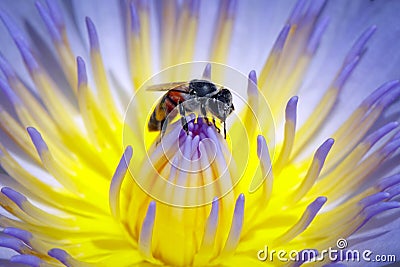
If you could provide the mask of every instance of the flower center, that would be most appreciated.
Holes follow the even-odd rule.
[[[163,137],[151,147],[148,154],[143,160],[141,164],[142,167],[138,173],[133,166],[131,170],[134,178],[139,185],[153,198],[174,206],[193,207],[211,203],[213,199],[221,197],[229,192],[234,186],[239,179],[235,172],[235,165],[231,155],[226,145],[227,143],[214,125],[203,118],[195,118],[194,113],[187,117],[187,133],[183,128],[180,120],[168,125]]]

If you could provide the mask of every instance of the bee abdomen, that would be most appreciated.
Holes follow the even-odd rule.
[[[153,112],[149,120],[148,125],[148,130],[151,131],[160,131],[162,128],[163,122],[164,124],[165,119],[161,120],[157,120],[156,117],[156,112]]]

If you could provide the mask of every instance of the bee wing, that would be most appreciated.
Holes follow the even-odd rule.
[[[178,89],[187,87],[189,84],[189,82],[173,82],[171,83],[165,83],[152,85],[146,88],[146,91],[168,91],[174,89]]]

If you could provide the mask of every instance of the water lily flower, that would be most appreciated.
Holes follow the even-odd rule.
[[[320,254],[325,249],[367,248],[376,253],[399,248],[398,243],[389,241],[388,236],[398,235],[399,221],[389,222],[398,215],[400,176],[396,167],[400,142],[398,115],[400,88],[398,78],[400,63],[398,18],[399,2],[365,1],[206,1],[136,1],[71,1],[41,0],[34,2],[22,0],[1,2],[0,80],[1,96],[0,118],[1,212],[0,254],[7,258],[3,263],[32,266],[263,266],[298,265],[311,260],[320,265],[351,260],[351,255],[333,259]],[[199,97],[182,88],[169,98],[148,89],[163,84],[165,90],[177,88],[167,84],[178,82],[182,87],[194,79],[204,80],[230,91],[235,109],[232,113],[223,113],[224,99],[214,97],[214,110]],[[156,110],[152,118],[156,123],[165,120],[161,131],[149,131],[148,124],[156,105],[168,100],[172,111]],[[189,100],[200,107],[200,112],[189,110]],[[279,257],[268,254],[272,250],[288,253]],[[202,109],[207,111],[207,118],[202,117]],[[226,139],[223,131],[226,122]]]

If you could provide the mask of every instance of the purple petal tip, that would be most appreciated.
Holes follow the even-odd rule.
[[[360,201],[359,202],[360,205],[364,207],[364,208],[378,203],[381,201],[386,199],[390,197],[390,194],[386,192],[379,192],[377,193],[366,197]]]
[[[379,105],[383,107],[387,107],[389,106],[400,97],[400,88],[396,87],[394,89],[384,95],[383,96],[380,100],[379,103]]]
[[[29,245],[31,238],[32,240],[32,235],[30,232],[16,228],[12,227],[8,227],[3,230],[3,233],[12,236],[21,240],[25,243]]]
[[[327,197],[323,196],[319,196],[321,197],[317,197],[315,201],[314,200],[313,205],[315,202],[315,205],[320,206],[324,205],[327,201]]]
[[[236,14],[237,6],[237,2],[239,1],[235,0],[227,0],[229,1],[226,12],[227,16],[227,18],[232,18]]]
[[[260,134],[257,138],[257,154],[259,158],[261,157],[263,152],[263,148],[266,146],[266,142],[265,138],[261,135]]]
[[[383,137],[387,134],[393,130],[398,127],[399,123],[397,122],[390,122],[368,136],[365,140],[365,142],[370,144],[371,146],[373,145]]]
[[[0,237],[0,247],[4,248],[8,248],[20,253],[24,246],[23,242],[22,241],[15,238],[5,237]]]
[[[156,206],[156,202],[155,201],[151,201],[149,204],[148,209],[148,213],[154,213],[155,211]]]
[[[60,29],[64,28],[65,22],[64,23],[64,18],[59,5],[58,6],[57,1],[50,0],[46,0],[46,4],[48,8],[52,19],[56,26]]]
[[[47,10],[44,7],[41,2],[37,1],[36,0],[35,5],[43,21],[44,22],[51,37],[54,42],[61,42],[62,40],[62,38],[60,32],[59,32],[57,27]]]
[[[132,146],[128,145],[126,148],[124,153],[125,157],[130,159],[131,158],[133,154],[133,150]]]
[[[50,250],[49,249],[48,254],[49,256],[54,258],[58,260],[66,266],[68,267],[72,266],[68,263],[69,254],[65,251],[61,249],[55,248]]]
[[[358,56],[356,56],[350,60],[346,64],[341,70],[339,74],[335,80],[333,86],[335,88],[341,89],[357,65],[360,59],[360,57]]]
[[[256,86],[257,84],[257,75],[255,70],[251,70],[248,76],[249,80],[255,84]]]
[[[203,75],[202,75],[204,79],[206,79],[210,80],[211,78],[211,67],[212,67],[210,63],[207,63],[205,69],[204,67]]]
[[[287,121],[291,121],[295,122],[296,121],[297,113],[297,108],[298,98],[299,97],[295,96],[288,101],[285,112],[286,114],[286,119]]]
[[[21,55],[23,59],[25,64],[31,73],[32,72],[33,72],[40,68],[38,63],[31,52],[29,47],[25,42],[20,39],[16,39],[15,42]]]
[[[318,213],[327,200],[327,198],[323,196],[319,196],[321,197],[318,197],[311,203],[307,206],[307,210],[308,212],[307,217],[307,221],[306,223],[307,227],[313,221],[315,217]]]
[[[307,0],[298,0],[295,5],[289,17],[289,23],[292,24],[296,24],[299,22],[301,15],[303,12],[306,6]]]
[[[32,141],[39,154],[42,154],[43,151],[47,151],[48,149],[48,148],[41,135],[34,127],[27,127],[28,134],[29,134]]]
[[[363,101],[361,105],[368,107],[369,107],[375,103],[383,96],[388,92],[397,87],[400,81],[398,80],[392,80],[394,81],[389,81],[385,83],[380,86],[374,91]]]
[[[94,24],[92,20],[88,17],[85,18],[88,33],[89,37],[89,40],[91,49],[99,50],[99,44],[98,35]]]
[[[199,12],[200,6],[200,1],[198,0],[192,0],[189,5],[189,9],[191,17],[192,16],[197,16]]]
[[[289,33],[291,26],[290,24],[286,24],[282,29],[279,34],[276,40],[272,49],[272,53],[279,53],[283,48]]]
[[[387,189],[387,188],[400,183],[400,174],[395,174],[395,175],[381,179],[378,183],[378,186],[379,190],[383,190]]]
[[[308,42],[307,47],[307,52],[312,55],[313,54],[315,53],[320,43],[322,37],[329,23],[329,18],[325,18],[319,22],[318,23],[311,36]]]
[[[382,149],[381,154],[385,157],[389,156],[395,152],[396,150],[400,148],[400,140],[398,139],[397,139],[390,142]]]
[[[16,255],[10,258],[10,262],[15,263],[19,263],[28,265],[32,267],[40,267],[40,266],[43,262],[41,259],[35,256],[29,255]]]
[[[18,206],[21,208],[23,203],[28,200],[27,199],[25,196],[18,192],[8,187],[3,187],[2,189],[1,187],[1,192],[5,195],[11,200]]]
[[[315,154],[315,158],[317,159],[323,164],[328,154],[334,143],[334,139],[330,138],[329,138],[318,148]]]
[[[21,104],[21,101],[19,97],[15,94],[14,90],[10,87],[8,83],[2,79],[0,79],[0,88],[9,99],[10,100],[12,104],[16,105]]]
[[[140,31],[140,22],[136,6],[134,2],[135,1],[131,1],[130,6],[129,4],[130,17],[130,21],[131,21],[130,25],[130,29],[132,33],[138,34]]]
[[[0,52],[0,69],[3,73],[7,80],[14,78],[16,78],[16,75],[14,71],[9,63]]]
[[[78,87],[82,85],[87,84],[87,77],[86,66],[85,62],[82,58],[78,56],[76,62],[77,60],[77,64],[78,80]]]
[[[346,55],[345,63],[346,63],[350,62],[353,58],[361,55],[364,49],[366,44],[368,41],[372,36],[376,30],[378,28],[374,25],[365,30],[356,41],[350,50],[347,56]]]
[[[365,208],[363,213],[367,221],[371,218],[383,212],[391,209],[398,208],[400,207],[400,202],[390,201],[392,202],[382,202]]]

